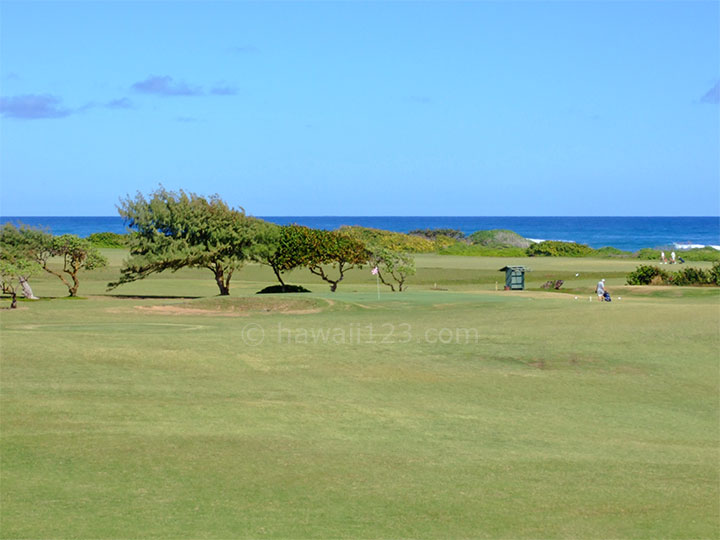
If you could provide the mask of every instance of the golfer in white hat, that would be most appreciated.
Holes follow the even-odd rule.
[[[604,298],[603,298],[606,291],[605,284],[605,280],[603,277],[597,284],[596,291],[598,298],[599,301],[603,301]]]

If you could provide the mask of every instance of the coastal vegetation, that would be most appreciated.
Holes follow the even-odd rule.
[[[690,286],[698,286],[707,285],[720,286],[720,262],[715,262],[710,269],[699,268],[692,266],[681,267],[678,271],[674,272],[656,266],[646,265],[641,265],[628,275],[627,282],[630,285],[667,285]]]
[[[416,230],[409,234],[355,226],[345,226],[333,232],[294,225],[278,225],[245,215],[242,209],[232,209],[217,195],[207,198],[192,193],[170,192],[161,187],[147,198],[140,194],[122,201],[120,213],[126,220],[131,231],[128,235],[106,232],[94,233],[84,240],[72,235],[55,237],[46,232],[24,226],[5,225],[0,240],[0,272],[3,292],[12,292],[20,284],[26,297],[34,297],[28,280],[39,268],[60,278],[67,286],[71,297],[77,294],[80,271],[105,264],[97,249],[129,249],[130,256],[122,265],[119,277],[107,283],[110,290],[166,270],[176,271],[182,268],[205,268],[211,270],[221,295],[229,295],[231,277],[247,263],[258,262],[271,268],[280,288],[269,287],[266,292],[297,292],[305,289],[285,283],[284,275],[297,268],[305,268],[328,283],[334,293],[348,270],[368,263],[377,269],[378,280],[393,291],[403,292],[415,272],[414,256],[424,253],[469,256],[515,258],[560,257],[639,260],[660,259],[660,250],[646,248],[633,253],[610,247],[595,249],[583,244],[558,241],[531,241],[509,230],[477,231],[467,236],[454,229]],[[664,270],[642,268],[627,275],[628,284],[717,285],[714,273],[689,267],[674,274]],[[683,250],[681,262],[720,261],[720,252],[709,247]],[[55,257],[62,257],[62,268],[49,263]]]

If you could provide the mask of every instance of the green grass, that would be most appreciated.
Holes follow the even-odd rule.
[[[210,271],[192,270],[164,274],[105,293],[105,283],[116,277],[123,250],[108,250],[113,267],[87,274],[79,287],[84,300],[21,302],[18,310],[0,310],[2,364],[0,374],[1,435],[0,532],[3,538],[399,538],[717,538],[720,533],[718,361],[720,299],[717,288],[624,288],[624,276],[637,264],[627,260],[478,258],[418,255],[418,273],[407,293],[378,292],[368,268],[350,273],[336,294],[304,270],[290,273],[287,281],[311,288],[310,295],[253,295],[272,281],[271,270],[251,264],[235,276],[231,298],[219,298]],[[528,292],[495,292],[495,281],[503,282],[500,266],[529,264]],[[41,276],[31,282],[38,296],[66,295],[58,279]],[[616,300],[610,304],[587,300],[598,277],[605,277]],[[566,292],[540,292],[538,286],[548,279],[566,279]]]

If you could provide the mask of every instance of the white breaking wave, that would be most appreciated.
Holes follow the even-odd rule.
[[[699,249],[709,247],[714,249],[720,251],[720,245],[706,245],[702,244],[680,243],[673,243],[674,247],[679,250]]]
[[[526,240],[528,240],[534,243],[541,243],[549,240],[545,239],[540,239],[526,238]],[[573,240],[556,240],[554,241],[569,243],[577,243]]]

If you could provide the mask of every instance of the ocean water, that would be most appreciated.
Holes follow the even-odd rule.
[[[478,230],[508,229],[530,239],[573,241],[589,245],[594,248],[610,246],[629,251],[635,251],[641,248],[699,246],[711,245],[720,250],[720,217],[517,217],[359,216],[257,216],[280,225],[294,223],[307,226],[332,230],[344,225],[357,225],[401,232],[408,232],[415,229],[438,228],[458,229],[467,234]],[[125,224],[120,216],[80,217],[25,217],[9,216],[0,218],[0,223],[21,223],[47,229],[54,234],[74,234],[84,237],[95,232],[126,232]]]

